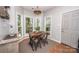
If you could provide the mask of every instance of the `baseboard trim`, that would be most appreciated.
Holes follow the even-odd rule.
[[[58,43],[60,43],[62,42],[55,39],[51,38],[50,40],[54,41]]]
[[[28,37],[26,38],[22,37],[18,39],[21,39],[17,42],[19,43],[26,39],[30,38]]]
[[[79,48],[75,48],[62,42],[60,43],[63,44],[74,49],[79,49]]]

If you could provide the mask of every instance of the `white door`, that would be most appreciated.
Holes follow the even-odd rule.
[[[62,22],[61,37],[61,41],[66,44],[71,46],[77,48],[78,43],[79,29],[79,10],[75,10],[75,11],[68,12],[64,14],[63,13]]]

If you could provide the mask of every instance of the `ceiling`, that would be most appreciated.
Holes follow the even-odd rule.
[[[23,6],[23,8],[29,10],[29,11],[33,11],[37,9],[38,9],[45,12],[46,11],[50,9],[56,7],[54,6]]]

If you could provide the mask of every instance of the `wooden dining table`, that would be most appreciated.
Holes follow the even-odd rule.
[[[32,32],[31,35],[32,37],[36,38],[40,37],[43,33],[41,32]]]
[[[40,32],[32,32],[30,33],[32,38],[39,39],[41,35],[45,34],[50,35],[48,32],[38,31]]]

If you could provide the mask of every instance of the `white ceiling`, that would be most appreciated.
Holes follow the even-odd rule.
[[[23,8],[28,10],[31,11],[38,9],[42,11],[44,11],[44,12],[50,9],[56,7],[54,6],[38,6],[38,7],[37,9],[37,6],[23,6]],[[33,9],[32,10],[32,8],[33,8]]]

